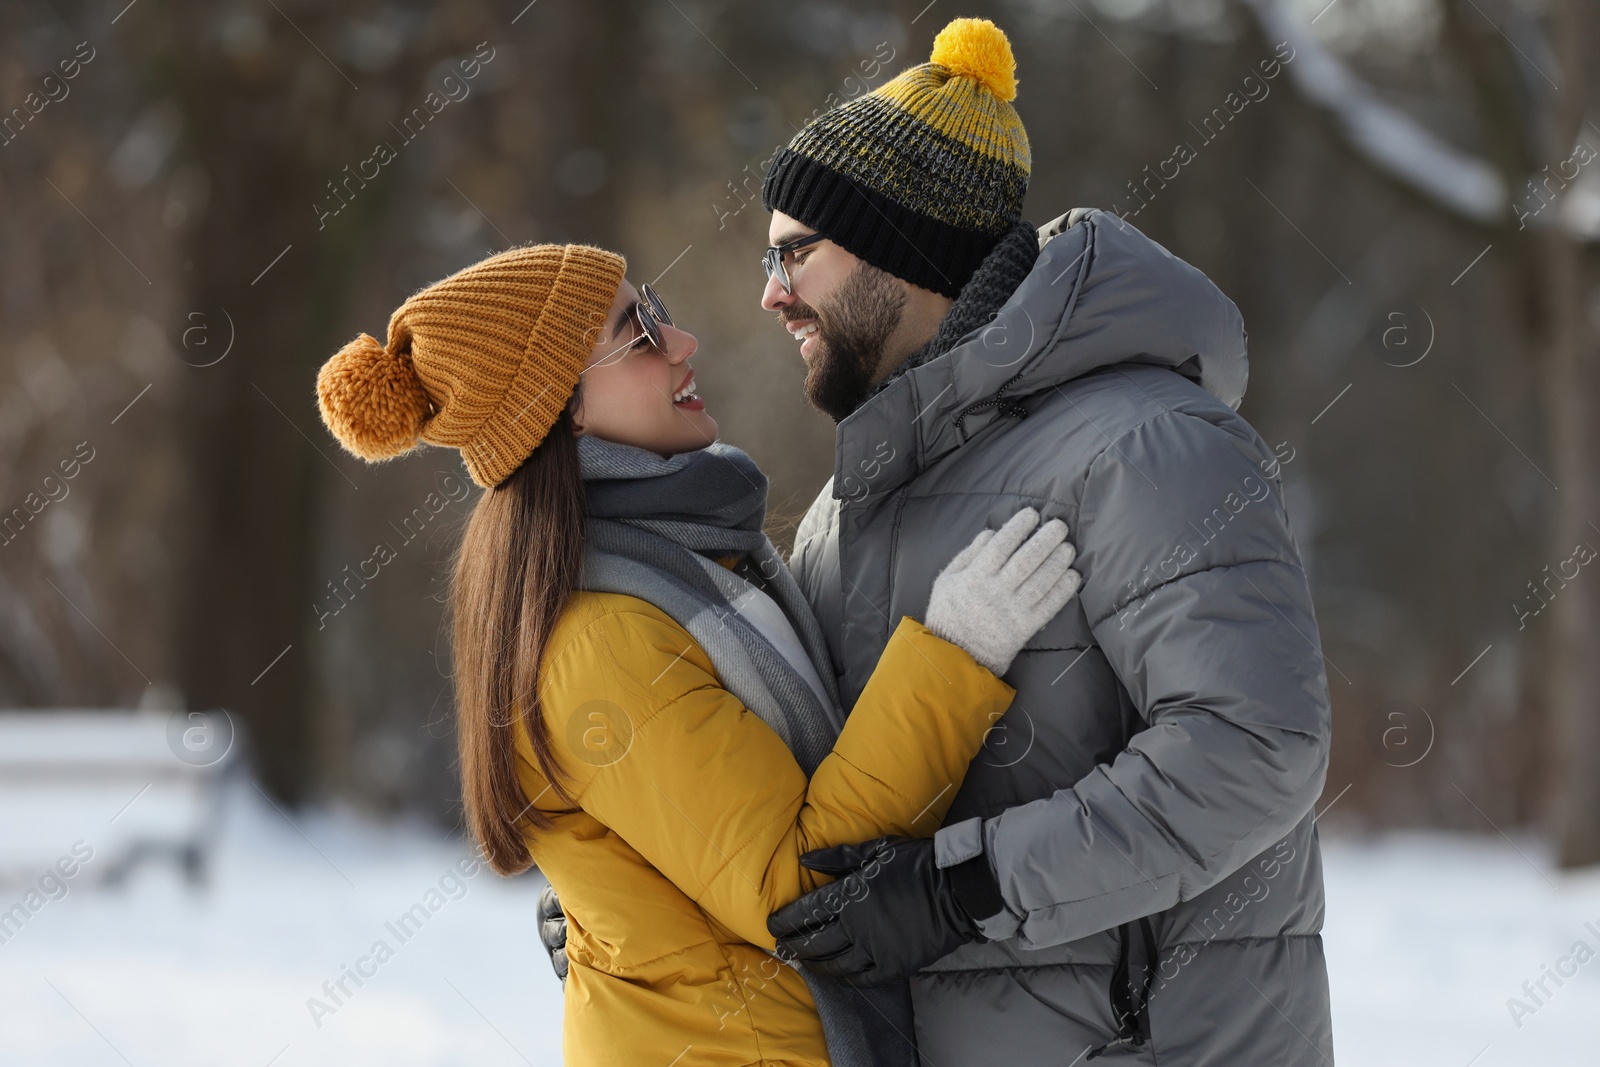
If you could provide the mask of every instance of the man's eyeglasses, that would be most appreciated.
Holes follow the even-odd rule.
[[[776,278],[786,293],[792,294],[792,283],[784,261],[791,254],[799,249],[824,239],[825,235],[821,233],[814,233],[780,245],[770,246],[765,251],[762,262],[766,275],[769,279]]]
[[[666,346],[660,327],[673,325],[672,319],[663,301],[649,283],[644,283],[639,287],[640,297],[634,308],[642,331],[659,351],[666,352]]]

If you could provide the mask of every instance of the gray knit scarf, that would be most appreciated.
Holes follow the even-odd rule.
[[[577,443],[588,506],[588,540],[582,585],[587,590],[631,595],[654,605],[684,627],[709,657],[724,686],[782,738],[808,778],[831,750],[844,722],[823,634],[796,582],[762,530],[768,480],[746,453],[721,443],[665,459],[651,452],[583,435]],[[878,1006],[878,992],[802,972],[821,1017],[832,1067],[882,1067],[914,1063],[906,1014]],[[772,597],[792,624],[831,697],[824,707],[811,687],[761,633],[730,606],[753,585]],[[715,560],[739,555],[741,563],[732,572]],[[881,1021],[889,1021],[894,1033],[885,1032]]]
[[[931,339],[914,352],[874,389],[874,395],[902,374],[947,352],[967,335],[989,324],[1031,272],[1040,254],[1037,228],[1025,220],[1019,220],[1001,238],[963,287]]]

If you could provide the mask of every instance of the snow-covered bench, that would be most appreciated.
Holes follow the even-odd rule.
[[[178,863],[191,882],[201,882],[221,810],[223,775],[238,760],[232,722],[225,712],[165,712],[68,709],[0,710],[0,881],[32,882],[48,869],[74,867],[74,876],[115,883],[144,858],[165,857]]]

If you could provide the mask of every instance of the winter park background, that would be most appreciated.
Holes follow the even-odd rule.
[[[542,1064],[559,1062],[560,991],[535,937],[536,874],[506,881],[473,866],[456,793],[448,654],[440,624],[445,563],[475,491],[447,452],[371,469],[339,452],[318,421],[311,386],[319,362],[418,287],[512,242],[581,240],[620,249],[700,340],[699,379],[728,439],[750,451],[771,476],[779,542],[832,469],[832,425],[802,404],[792,343],[756,305],[767,220],[758,200],[763,164],[800,123],[925,58],[934,31],[957,14],[993,17],[1012,37],[1034,163],[1026,217],[1041,223],[1079,204],[1113,210],[1207,273],[1239,305],[1250,333],[1251,380],[1241,411],[1279,452],[1290,513],[1311,579],[1335,712],[1335,741],[1321,813],[1336,1051],[1343,1064],[1491,1067],[1592,1062],[1600,995],[1600,681],[1600,271],[1600,13],[1582,0],[1124,0],[838,3],[707,0],[113,0],[72,5],[0,0],[0,775],[0,1064]]]

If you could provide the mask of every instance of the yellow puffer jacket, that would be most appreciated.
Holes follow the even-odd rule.
[[[806,850],[890,834],[929,836],[938,828],[987,729],[1009,705],[1014,690],[912,619],[903,619],[832,751],[809,782],[776,732],[722,687],[709,659],[683,628],[649,602],[615,594],[579,592],[557,624],[542,664],[541,701],[557,758],[571,772],[575,809],[561,803],[535,763],[524,732],[519,731],[519,776],[527,795],[556,822],[553,830],[529,833],[532,857],[557,890],[568,921],[564,1035],[565,1063],[590,1067],[782,1064],[821,1067],[828,1062],[821,1025],[803,977],[771,956],[768,914],[828,880],[799,865]]]

